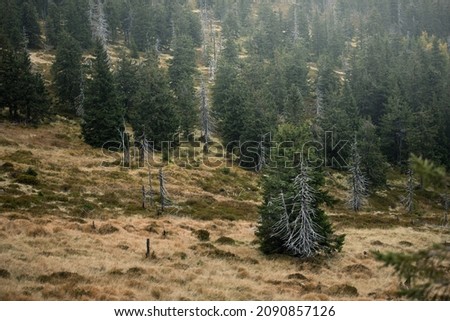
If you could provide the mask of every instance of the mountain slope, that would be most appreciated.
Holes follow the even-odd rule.
[[[62,120],[36,129],[13,125],[2,125],[0,193],[0,299],[5,300],[222,300],[260,300],[393,299],[399,282],[390,269],[381,268],[369,252],[394,250],[408,251],[449,240],[448,231],[424,225],[404,227],[409,222],[384,212],[353,214],[337,208],[331,217],[341,233],[347,233],[347,240],[342,253],[326,261],[302,261],[287,257],[264,256],[259,252],[255,234],[259,198],[258,175],[238,169],[209,169],[202,166],[185,169],[173,163],[165,167],[168,182],[167,189],[176,206],[158,218],[156,208],[141,209],[141,186],[147,184],[147,169],[124,169],[112,164],[110,158],[84,144],[79,137],[78,123]],[[145,244],[148,237],[151,242],[152,259],[145,258]],[[209,232],[209,240],[200,241],[201,229]],[[154,188],[157,192],[156,168],[152,168]],[[101,166],[103,160],[110,162],[108,167]]]

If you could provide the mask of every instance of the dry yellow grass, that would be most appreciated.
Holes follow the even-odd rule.
[[[121,169],[117,166],[101,167],[102,161],[109,160],[102,153],[83,144],[79,136],[79,125],[64,119],[36,129],[2,123],[0,129],[0,166],[9,161],[16,171],[23,171],[31,166],[38,171],[39,185],[31,186],[16,183],[11,172],[0,173],[0,300],[355,300],[380,300],[395,299],[399,280],[372,258],[371,251],[405,251],[428,247],[432,244],[449,240],[448,231],[423,225],[415,228],[392,224],[389,213],[364,213],[352,216],[347,213],[332,213],[331,218],[337,224],[338,232],[347,234],[346,242],[342,253],[322,262],[306,262],[293,258],[278,256],[265,256],[260,253],[254,232],[257,224],[256,214],[259,197],[258,175],[233,168],[229,174],[202,166],[188,169],[171,164],[164,168],[168,176],[168,189],[179,208],[174,214],[157,217],[154,210],[140,210],[140,187],[147,182],[147,169]],[[236,209],[229,204],[236,204],[243,209],[236,214],[247,219],[231,221],[224,218]],[[201,242],[195,232],[203,229],[210,233],[210,241]],[[145,243],[147,238],[151,239],[152,259],[145,258]],[[216,242],[222,235],[234,239],[236,244],[224,244]],[[201,214],[206,217],[214,212],[215,219],[202,221],[191,218]],[[223,180],[224,190],[217,190],[215,180]],[[359,222],[371,222],[365,229],[358,229]],[[185,203],[194,199],[199,203]],[[368,218],[377,220],[375,225]],[[155,178],[157,168],[152,170]]]
[[[442,240],[443,236],[425,231],[421,232],[408,228],[366,230],[346,229],[347,241],[343,253],[321,264],[316,264],[286,257],[266,257],[259,252],[254,241],[255,223],[242,221],[237,222],[219,221],[203,222],[177,217],[164,217],[159,220],[136,216],[95,221],[95,230],[90,221],[60,216],[45,216],[41,218],[26,216],[17,219],[5,212],[0,218],[0,268],[9,271],[10,277],[0,280],[0,299],[5,300],[218,300],[299,300],[394,299],[399,280],[371,257],[369,250],[401,250],[421,248]],[[211,242],[200,242],[193,231],[205,229],[210,232]],[[215,242],[219,237],[224,235],[236,240],[236,245],[221,245]],[[145,238],[150,238],[154,256],[150,259],[145,258]],[[111,234],[101,234],[107,224],[114,226],[119,230]],[[356,288],[357,294],[348,289],[343,292],[338,291],[344,285]]]

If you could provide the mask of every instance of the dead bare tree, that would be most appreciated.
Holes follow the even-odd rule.
[[[144,132],[138,139],[137,145],[138,149],[139,157],[139,167],[144,167],[145,163],[149,164],[149,156],[153,149]]]
[[[134,14],[129,0],[125,0],[123,1],[124,7],[124,11],[125,15],[123,21],[123,29],[125,41],[126,44],[129,45],[131,41],[131,31],[133,24],[134,18]]]
[[[403,197],[402,202],[408,214],[412,214],[414,211],[414,195],[415,197],[414,188],[415,188],[414,183],[414,173],[412,169],[408,169],[408,177],[406,189],[406,195]]]
[[[444,227],[448,226],[449,222],[449,216],[450,198],[448,192],[442,194],[442,197],[444,205],[444,215],[442,224]]]
[[[207,7],[206,0],[202,0],[201,9],[201,14],[202,44],[202,53],[203,61],[207,61],[208,55],[208,41],[209,43],[208,34],[209,20]]]
[[[306,257],[310,257],[316,252],[321,236],[317,233],[318,228],[314,222],[313,219],[316,214],[314,206],[315,198],[314,196],[315,192],[311,184],[311,179],[306,166],[302,165],[301,173],[294,179],[294,186],[296,194],[294,198],[294,204],[291,211],[295,214],[295,218],[292,224],[291,230],[291,234],[286,241],[286,247],[295,254]]]
[[[323,96],[322,92],[317,85],[316,94],[317,98],[316,99],[316,116],[318,117],[322,116],[323,112]]]
[[[151,174],[151,169],[149,165],[148,170],[148,177],[149,189],[147,193],[149,199],[150,205],[151,206],[155,205],[154,204],[153,198],[154,194],[152,183]]]
[[[121,138],[121,148],[123,152],[123,161],[122,163],[124,167],[128,167],[131,165],[130,156],[130,135],[126,131],[125,125],[124,124],[123,129],[119,128],[118,131]]]
[[[258,155],[259,157],[258,162],[256,166],[255,171],[258,172],[262,171],[262,170],[267,163],[267,155],[266,148],[264,144],[264,140],[259,143],[258,150]]]
[[[314,255],[319,247],[319,243],[322,238],[318,231],[320,229],[314,221],[316,213],[315,206],[315,191],[311,184],[311,179],[307,167],[302,164],[300,174],[294,180],[294,195],[292,198],[292,204],[287,204],[283,192],[280,194],[280,198],[274,200],[273,204],[281,214],[279,220],[273,227],[273,235],[281,238],[284,242],[285,248],[294,255],[302,257],[310,257]]]
[[[157,37],[155,43],[155,52],[158,58],[159,56],[160,58],[161,52],[161,42],[159,37]]]
[[[293,34],[294,42],[297,43],[300,37],[299,28],[298,20],[298,16],[297,9],[298,11],[297,4],[294,4],[294,27]]]
[[[142,208],[145,209],[146,207],[146,193],[145,186],[142,186]]]
[[[84,116],[84,112],[85,92],[85,86],[83,70],[81,68],[80,75],[80,92],[78,96],[76,97],[75,102],[76,112],[77,116],[82,117]]]
[[[270,201],[268,205],[269,208],[277,207],[283,210],[282,211],[279,220],[274,224],[273,229],[273,236],[281,237],[283,240],[287,235],[291,235],[290,216],[288,212],[284,194],[282,191],[279,198]]]
[[[106,48],[109,36],[108,25],[104,9],[104,4],[103,0],[89,0],[89,17],[93,38],[99,39],[104,47]]]
[[[361,168],[361,158],[359,154],[357,145],[357,141],[356,136],[352,145],[351,152],[352,161],[350,167],[350,176],[349,180],[350,186],[350,193],[348,202],[350,207],[353,211],[357,212],[361,210],[366,200],[367,195],[367,191],[368,181],[364,174],[362,173]]]
[[[159,172],[158,176],[160,185],[160,196],[161,212],[164,212],[167,206],[168,207],[171,203],[171,202],[168,196],[169,196],[168,192],[166,188],[166,179],[164,173],[162,169],[160,169]]]
[[[211,115],[209,106],[207,88],[203,79],[201,83],[200,94],[200,114],[201,128],[203,140],[205,144],[204,147],[204,152],[207,153],[209,152],[209,145],[211,141],[211,136],[214,130],[214,121],[212,115]]]

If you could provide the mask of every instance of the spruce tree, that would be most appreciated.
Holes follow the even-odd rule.
[[[287,212],[287,205],[283,195],[282,195],[283,214],[281,215],[280,220],[274,228],[274,236],[279,236],[285,241],[284,245],[287,250],[293,254],[303,257],[311,257],[318,249],[319,243],[322,237],[318,232],[318,227],[314,224],[313,220],[316,215],[316,212],[313,206],[315,192],[311,185],[311,180],[305,166],[302,166],[300,173],[294,180],[294,197],[292,200],[293,203],[291,213]]]
[[[434,245],[430,248],[411,253],[375,253],[376,259],[384,263],[385,265],[393,268],[401,281],[409,286],[399,289],[399,294],[404,297],[411,300],[430,301],[450,301],[450,275],[448,272],[450,265],[450,246],[446,243]]]
[[[284,114],[286,121],[295,124],[301,121],[305,115],[305,111],[304,100],[302,94],[300,90],[297,86],[293,85],[289,89],[287,95],[285,99]]]
[[[362,120],[360,128],[358,132],[358,137],[360,137],[360,141],[358,143],[358,149],[361,156],[361,171],[364,173],[367,180],[370,184],[371,189],[382,187],[386,185],[386,177],[387,165],[385,156],[381,153],[381,140],[376,131],[377,128],[368,120]]]
[[[82,127],[82,132],[85,142],[95,147],[100,147],[109,142],[119,142],[120,140],[118,129],[121,129],[123,125],[123,111],[119,103],[113,76],[110,70],[109,60],[105,49],[100,40],[97,40],[94,53],[95,59],[93,63],[91,74],[87,84]]]
[[[166,72],[158,66],[158,61],[155,55],[150,55],[139,67],[138,78],[139,86],[133,100],[133,104],[129,112],[129,118],[134,131],[135,137],[144,137],[148,140],[154,143],[154,149],[162,150],[162,142],[173,141],[173,137],[178,130],[178,123],[173,94],[169,86],[169,81]]]
[[[50,97],[45,86],[43,77],[39,73],[35,73],[30,76],[30,87],[31,91],[29,94],[29,99],[24,109],[25,119],[27,123],[31,123],[36,124],[45,118],[50,117],[51,105]]]
[[[45,26],[45,31],[47,43],[55,48],[57,46],[58,40],[60,34],[63,29],[62,22],[62,16],[60,7],[53,2],[50,2],[48,10],[48,15],[46,19]]]
[[[383,138],[382,143],[384,152],[390,162],[400,166],[406,164],[409,155],[408,138],[411,137],[410,131],[412,130],[412,113],[410,108],[402,98],[399,91],[398,86],[389,99],[386,107],[386,111],[381,120],[380,132]]]
[[[247,112],[246,99],[247,91],[240,73],[238,57],[236,46],[233,41],[228,40],[220,60],[212,93],[213,111],[216,117],[217,125],[217,129],[224,143],[227,147],[229,153],[234,147],[239,146],[239,141],[246,124]]]
[[[28,44],[28,48],[35,49],[40,48],[42,44],[40,37],[41,33],[38,21],[38,17],[37,12],[35,6],[28,1],[23,3],[21,11],[21,19],[24,33]]]
[[[81,95],[82,73],[82,68],[81,64],[82,54],[81,48],[78,42],[66,32],[61,32],[58,42],[59,44],[56,53],[55,61],[52,67],[52,73],[54,85],[57,93],[62,110],[66,111],[75,116],[77,99]]]
[[[17,1],[11,0],[0,0],[0,6],[2,13],[0,16],[0,34],[3,34],[6,39],[7,39],[8,45],[12,47],[12,49],[18,49],[23,46],[23,31],[21,18],[20,11]]]
[[[279,128],[275,141],[293,141],[294,145],[283,149],[283,154],[271,157],[272,161],[268,163],[262,179],[264,195],[263,204],[260,208],[260,222],[256,233],[261,243],[261,250],[267,254],[279,253],[302,257],[309,257],[324,253],[328,254],[341,250],[345,236],[335,234],[326,214],[320,207],[323,203],[330,204],[330,196],[320,188],[324,185],[324,177],[320,168],[313,170],[305,160],[305,156],[300,153],[303,143],[310,140],[311,135],[307,127],[296,127],[286,124]]]
[[[138,90],[139,85],[138,72],[138,66],[133,60],[128,58],[124,52],[120,55],[120,59],[117,66],[117,70],[115,75],[120,103],[127,117],[129,118],[129,114],[131,111],[133,104],[133,100]]]
[[[92,44],[93,44],[89,18],[89,0],[66,0],[61,4],[63,13],[65,30],[74,38],[78,41],[83,49],[91,48]]]
[[[32,72],[32,66],[28,52],[25,50],[15,50],[8,45],[7,41],[4,37],[0,42],[0,109],[8,107],[11,121],[24,121],[27,123],[37,123],[49,114],[50,106],[50,101],[41,74]]]
[[[314,173],[306,166],[302,165],[298,174],[292,179],[292,175],[283,174],[281,181],[273,176],[267,179],[265,185],[265,201],[260,211],[261,217],[257,233],[261,243],[261,249],[265,254],[281,253],[304,258],[315,256],[319,254],[330,254],[336,251],[340,251],[343,245],[344,235],[335,235],[332,227],[325,212],[318,206],[327,197],[320,189],[322,177],[318,172]],[[282,189],[278,193],[279,197],[274,197],[276,186]]]
[[[196,58],[194,46],[191,38],[187,36],[181,36],[176,39],[173,59],[169,67],[169,72],[171,83],[171,87],[175,94],[176,100],[176,104],[182,132],[187,136],[192,133],[197,119],[196,96],[193,77],[196,71]]]

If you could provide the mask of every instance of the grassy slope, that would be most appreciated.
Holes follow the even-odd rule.
[[[77,123],[61,120],[36,129],[2,123],[0,145],[0,260],[0,299],[50,300],[71,299],[99,300],[104,299],[139,300],[222,300],[373,299],[393,299],[399,281],[371,257],[370,250],[407,250],[420,248],[449,239],[449,233],[425,224],[414,226],[394,209],[382,209],[395,200],[384,202],[378,200],[371,205],[379,207],[378,212],[355,214],[347,213],[342,202],[334,209],[328,209],[339,232],[348,234],[343,253],[323,263],[302,261],[284,257],[265,257],[258,250],[254,234],[257,221],[257,207],[260,197],[257,175],[237,169],[228,173],[222,169],[210,169],[202,166],[186,169],[173,164],[166,167],[169,192],[179,208],[157,218],[155,209],[141,209],[140,189],[147,181],[147,169],[123,169],[118,166],[102,167],[102,161],[112,160],[82,143]],[[332,194],[339,195],[343,178],[338,174],[329,177]],[[36,169],[38,182],[23,180],[23,174],[29,166]],[[145,259],[145,238],[151,238],[154,259]],[[210,241],[200,242],[195,232],[202,229],[210,231]],[[235,240],[235,244],[224,244],[215,242],[224,235]],[[158,168],[151,170],[155,180]],[[12,163],[13,167],[2,166],[6,162]]]
[[[142,210],[141,187],[148,182],[148,169],[124,169],[112,163],[113,158],[87,146],[80,140],[79,124],[61,119],[53,123],[35,129],[0,122],[0,300],[11,300],[260,300],[393,299],[399,282],[388,269],[383,268],[370,256],[370,251],[408,251],[449,240],[449,232],[434,227],[441,214],[431,193],[419,194],[423,217],[420,224],[403,215],[399,201],[405,181],[392,171],[388,189],[372,195],[366,212],[358,214],[350,213],[342,200],[327,210],[339,233],[348,234],[343,253],[325,262],[305,262],[285,257],[266,257],[259,252],[254,233],[257,222],[257,207],[261,199],[258,175],[234,168],[229,172],[221,168],[212,169],[196,163],[186,169],[172,163],[164,168],[167,174],[168,190],[177,207],[158,218],[156,208]],[[346,199],[345,176],[331,172],[327,179],[327,186],[333,196],[341,200]],[[31,52],[34,67],[49,79],[53,52]],[[145,258],[145,241],[149,237],[155,256],[150,260]],[[198,241],[197,230],[209,230],[210,241]],[[236,240],[234,244],[216,243],[222,235]],[[121,48],[111,47],[110,56],[114,63]],[[37,178],[23,175],[30,166],[37,171]],[[152,169],[153,186],[157,188],[157,167]],[[163,66],[170,57],[164,54],[162,61]],[[206,75],[207,68],[199,66],[200,71]],[[3,165],[9,162],[13,167]]]

